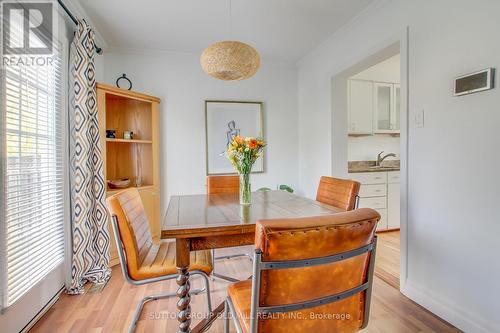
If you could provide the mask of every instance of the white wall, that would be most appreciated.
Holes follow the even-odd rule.
[[[398,155],[394,158],[390,157],[386,160],[400,160],[400,137],[393,137],[389,135],[381,134],[376,134],[376,135],[356,137],[348,136],[348,161],[375,161],[377,158],[377,154],[384,150],[384,154],[391,153]]]
[[[353,79],[367,80],[383,82],[394,83],[400,83],[400,55],[398,54],[391,57],[351,77]]]
[[[154,52],[147,54],[132,50],[110,50],[105,54],[105,82],[114,85],[116,78],[125,72],[132,81],[134,90],[161,97],[161,164],[162,214],[166,211],[169,196],[175,194],[186,194],[205,193],[206,162],[205,147],[205,117],[204,100],[225,100],[264,101],[264,131],[268,146],[265,153],[266,160],[265,173],[252,175],[252,188],[257,188],[263,186],[274,187],[279,183],[288,184],[295,188],[298,184],[298,178],[297,83],[296,69],[277,64],[264,63],[256,75],[250,79],[243,81],[227,82],[213,79],[202,71],[199,62],[199,55],[173,52]]]
[[[500,214],[497,208],[500,197],[500,153],[498,155],[500,114],[499,109],[500,89],[461,97],[452,97],[453,77],[490,66],[500,68],[500,44],[496,42],[500,25],[497,15],[500,11],[500,2],[493,0],[469,1],[463,0],[418,1],[402,0],[397,1],[376,1],[372,7],[312,52],[299,63],[299,181],[302,192],[310,196],[314,194],[315,184],[312,180],[331,173],[333,161],[332,156],[332,101],[331,80],[333,76],[392,43],[401,37],[405,28],[409,25],[409,99],[408,204],[407,239],[402,240],[403,246],[407,246],[407,271],[402,272],[401,290],[408,296],[465,331],[472,332],[495,332],[500,325],[498,297],[500,293],[500,266],[497,252],[494,247],[500,234]],[[425,109],[425,128],[414,128],[416,110]],[[333,123],[334,129],[340,125]]]

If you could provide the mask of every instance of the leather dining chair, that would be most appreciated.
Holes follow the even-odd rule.
[[[221,176],[207,176],[207,194],[232,194],[239,193],[239,176],[219,175]]]
[[[358,196],[360,187],[360,183],[353,180],[349,180],[330,177],[322,176],[318,187],[316,199],[317,201],[348,211],[355,209],[360,201]]]
[[[375,210],[365,208],[352,211],[323,216],[302,218],[263,220],[256,222],[255,249],[252,280],[238,282],[230,285],[225,305],[225,319],[224,332],[229,333],[229,318],[232,318],[238,332],[248,333],[267,332],[310,332],[319,333],[342,332],[355,332],[367,326],[369,317],[376,245],[375,229],[380,216]]]
[[[221,176],[207,176],[207,194],[238,194],[240,189],[239,182],[239,176],[219,175]],[[215,267],[215,261],[218,260],[229,259],[241,257],[247,257],[252,261],[252,256],[248,253],[239,253],[223,256],[215,257],[215,250],[212,250],[212,254]],[[215,277],[231,282],[236,282],[240,280],[224,275],[220,274],[214,271],[212,274]]]
[[[107,207],[110,214],[122,272],[126,280],[133,285],[142,285],[167,280],[174,279],[178,276],[175,257],[175,242],[169,241],[162,241],[156,245],[153,241],[150,232],[147,215],[144,209],[138,189],[132,188],[120,192],[107,198]],[[205,284],[205,288],[193,290],[189,293],[196,295],[206,291],[208,313],[212,311],[209,281],[208,277],[213,271],[212,259],[210,251],[191,252],[191,259],[190,274],[202,276]],[[145,303],[151,301],[176,295],[175,291],[156,295],[146,296],[138,304],[131,323],[128,332],[134,332],[136,324]]]

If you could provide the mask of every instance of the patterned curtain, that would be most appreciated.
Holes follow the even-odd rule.
[[[109,259],[110,236],[108,230],[105,203],[105,186],[103,170],[103,163],[98,124],[95,72],[94,57],[95,59],[94,36],[93,32],[84,20],[80,20],[70,49],[70,130],[71,134],[70,143],[71,220],[70,234],[69,239],[72,243],[68,251],[71,258],[70,267],[66,285],[67,293],[72,294],[79,294],[84,292],[83,286],[85,282],[104,283],[110,278]]]

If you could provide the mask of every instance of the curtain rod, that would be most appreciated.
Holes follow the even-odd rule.
[[[74,23],[76,25],[78,25],[78,22],[75,16],[74,16],[63,2],[62,0],[58,0],[58,2],[59,4],[69,17]],[[102,55],[103,54],[103,50],[94,43],[94,45],[96,52],[98,55]]]

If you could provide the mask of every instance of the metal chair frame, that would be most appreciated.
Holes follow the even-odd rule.
[[[259,250],[255,250],[254,259],[251,300],[250,327],[250,333],[257,333],[258,323],[258,319],[262,314],[283,313],[305,309],[327,304],[338,301],[364,291],[366,291],[364,303],[364,317],[361,329],[368,325],[375,263],[377,236],[374,236],[373,241],[369,244],[356,249],[331,256],[301,260],[262,262],[261,257],[263,253]],[[332,295],[308,301],[297,303],[284,305],[263,307],[259,306],[260,284],[261,273],[263,270],[284,269],[291,268],[308,267],[343,261],[366,253],[370,253],[370,257],[367,275],[366,282],[357,287]],[[229,315],[230,313],[238,333],[243,333],[241,325],[236,315],[235,308],[229,296],[225,301],[224,318],[224,333],[229,333]]]
[[[212,272],[212,276],[226,281],[234,283],[235,282],[239,282],[240,280],[215,272],[215,261],[218,260],[230,259],[235,258],[242,257],[246,257],[251,261],[253,261],[253,256],[248,253],[241,253],[235,254],[216,257],[215,254],[215,249],[212,249],[212,256],[213,260],[214,272]]]
[[[117,245],[117,249],[122,272],[127,282],[133,285],[142,285],[162,281],[176,279],[179,274],[173,274],[140,280],[134,280],[130,275],[128,270],[126,257],[121,239],[119,235],[118,223],[116,215],[112,215],[112,226],[114,233],[114,237]],[[152,301],[169,297],[176,296],[176,292],[165,293],[145,296],[137,305],[133,318],[128,330],[128,333],[133,333],[145,303]],[[193,270],[188,272],[192,275],[198,275],[202,276],[206,286],[203,288],[190,291],[190,295],[197,295],[206,291],[207,299],[207,307],[208,313],[212,313],[211,295],[208,276],[205,272],[198,270]]]

